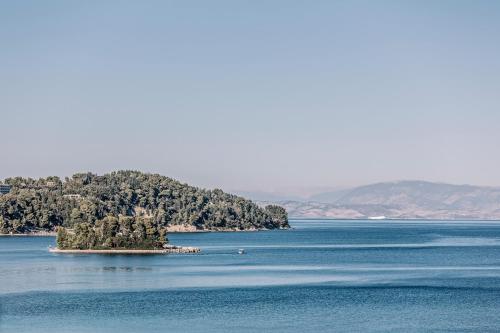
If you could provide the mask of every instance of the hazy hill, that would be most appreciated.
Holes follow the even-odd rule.
[[[363,218],[375,216],[385,216],[389,218],[455,219],[500,219],[500,188],[465,185],[457,185],[419,181],[398,181],[366,185],[347,190],[321,193],[310,197],[307,202],[285,201],[280,202],[287,210],[292,217],[322,217],[345,218]]]
[[[298,196],[288,195],[283,194],[279,193],[275,193],[260,191],[234,191],[230,193],[255,201],[267,201],[271,202],[286,201],[302,201],[305,199]]]

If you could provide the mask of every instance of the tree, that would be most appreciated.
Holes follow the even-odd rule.
[[[61,249],[63,249],[67,247],[67,232],[65,228],[61,227],[59,227],[57,231],[56,243],[58,248]]]
[[[69,232],[63,227],[58,227],[57,238],[57,246],[61,249],[111,249],[115,248],[132,249],[147,249],[160,248],[168,242],[166,229],[155,223],[153,219],[140,217],[125,217],[118,219],[110,216],[98,221],[94,227],[89,223],[82,223],[75,226],[73,232]]]
[[[275,205],[269,205],[265,207],[265,209],[266,213],[270,216],[272,223],[272,225],[277,225],[282,228],[288,227],[288,215],[286,211],[283,207]]]

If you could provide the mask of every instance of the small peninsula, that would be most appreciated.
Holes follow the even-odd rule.
[[[276,204],[262,207],[242,197],[226,193],[219,189],[207,190],[188,185],[162,175],[145,173],[137,171],[117,171],[102,175],[90,173],[79,173],[62,180],[55,176],[37,179],[17,177],[3,180],[9,189],[8,193],[0,194],[0,234],[29,234],[58,233],[58,246],[59,250],[84,249],[105,250],[122,248],[139,250],[162,249],[166,244],[165,232],[242,231],[247,231],[289,228],[287,211]]]

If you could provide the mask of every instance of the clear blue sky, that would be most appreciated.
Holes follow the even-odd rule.
[[[29,176],[66,175],[85,170],[101,173],[118,169],[137,169],[164,174],[201,186],[246,190],[275,190],[322,186],[348,186],[395,179],[419,179],[500,186],[500,1],[397,1],[0,1],[0,178],[18,175]]]

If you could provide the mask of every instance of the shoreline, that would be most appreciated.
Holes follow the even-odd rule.
[[[62,254],[120,254],[133,255],[166,254],[184,254],[197,253],[202,252],[200,248],[193,247],[171,246],[164,249],[152,249],[148,250],[144,249],[104,249],[100,250],[94,249],[87,249],[83,250],[73,249],[67,249],[49,248],[49,253]]]
[[[288,230],[292,228],[288,228],[266,229],[267,228],[255,229],[246,229],[242,230],[236,229],[223,229],[217,230],[201,229],[197,229],[189,227],[177,226],[167,227],[167,234],[174,233],[200,233],[223,232],[254,232],[276,230]],[[10,237],[8,236],[15,237],[53,237],[57,236],[57,232],[53,231],[49,232],[43,232],[21,233],[10,233],[8,234],[0,233],[0,237]]]
[[[352,221],[381,222],[392,222],[396,221],[409,222],[455,222],[459,223],[462,222],[483,222],[496,223],[500,222],[500,219],[436,219],[414,218],[387,218],[383,219],[347,218],[307,217],[289,217],[290,221]],[[176,225],[167,227],[167,233],[192,233],[231,232],[257,232],[262,231],[285,230],[293,229],[293,227],[286,228],[266,229],[268,228],[254,229],[255,228],[242,230],[236,229],[218,229],[214,230],[206,229],[197,229],[193,226],[179,225]],[[53,237],[57,236],[57,231],[36,231],[38,232],[24,233],[0,233],[0,237]]]
[[[290,221],[352,221],[381,222],[393,222],[397,221],[408,222],[458,222],[456,223],[465,222],[485,222],[496,223],[500,222],[500,219],[436,219],[414,218],[388,218],[382,219],[348,218],[308,217],[289,217]],[[167,227],[167,233],[192,233],[231,232],[258,232],[262,231],[285,230],[293,229],[293,227],[285,228],[268,229],[266,228],[255,229],[255,228],[242,230],[238,229],[217,229],[213,230],[207,229],[196,229],[195,227],[186,225],[176,225]],[[22,233],[0,233],[0,237],[53,237],[57,236],[57,231],[36,231],[38,232]]]
[[[57,232],[36,232],[32,233],[10,233],[8,234],[0,233],[0,237],[55,237],[57,234]]]

